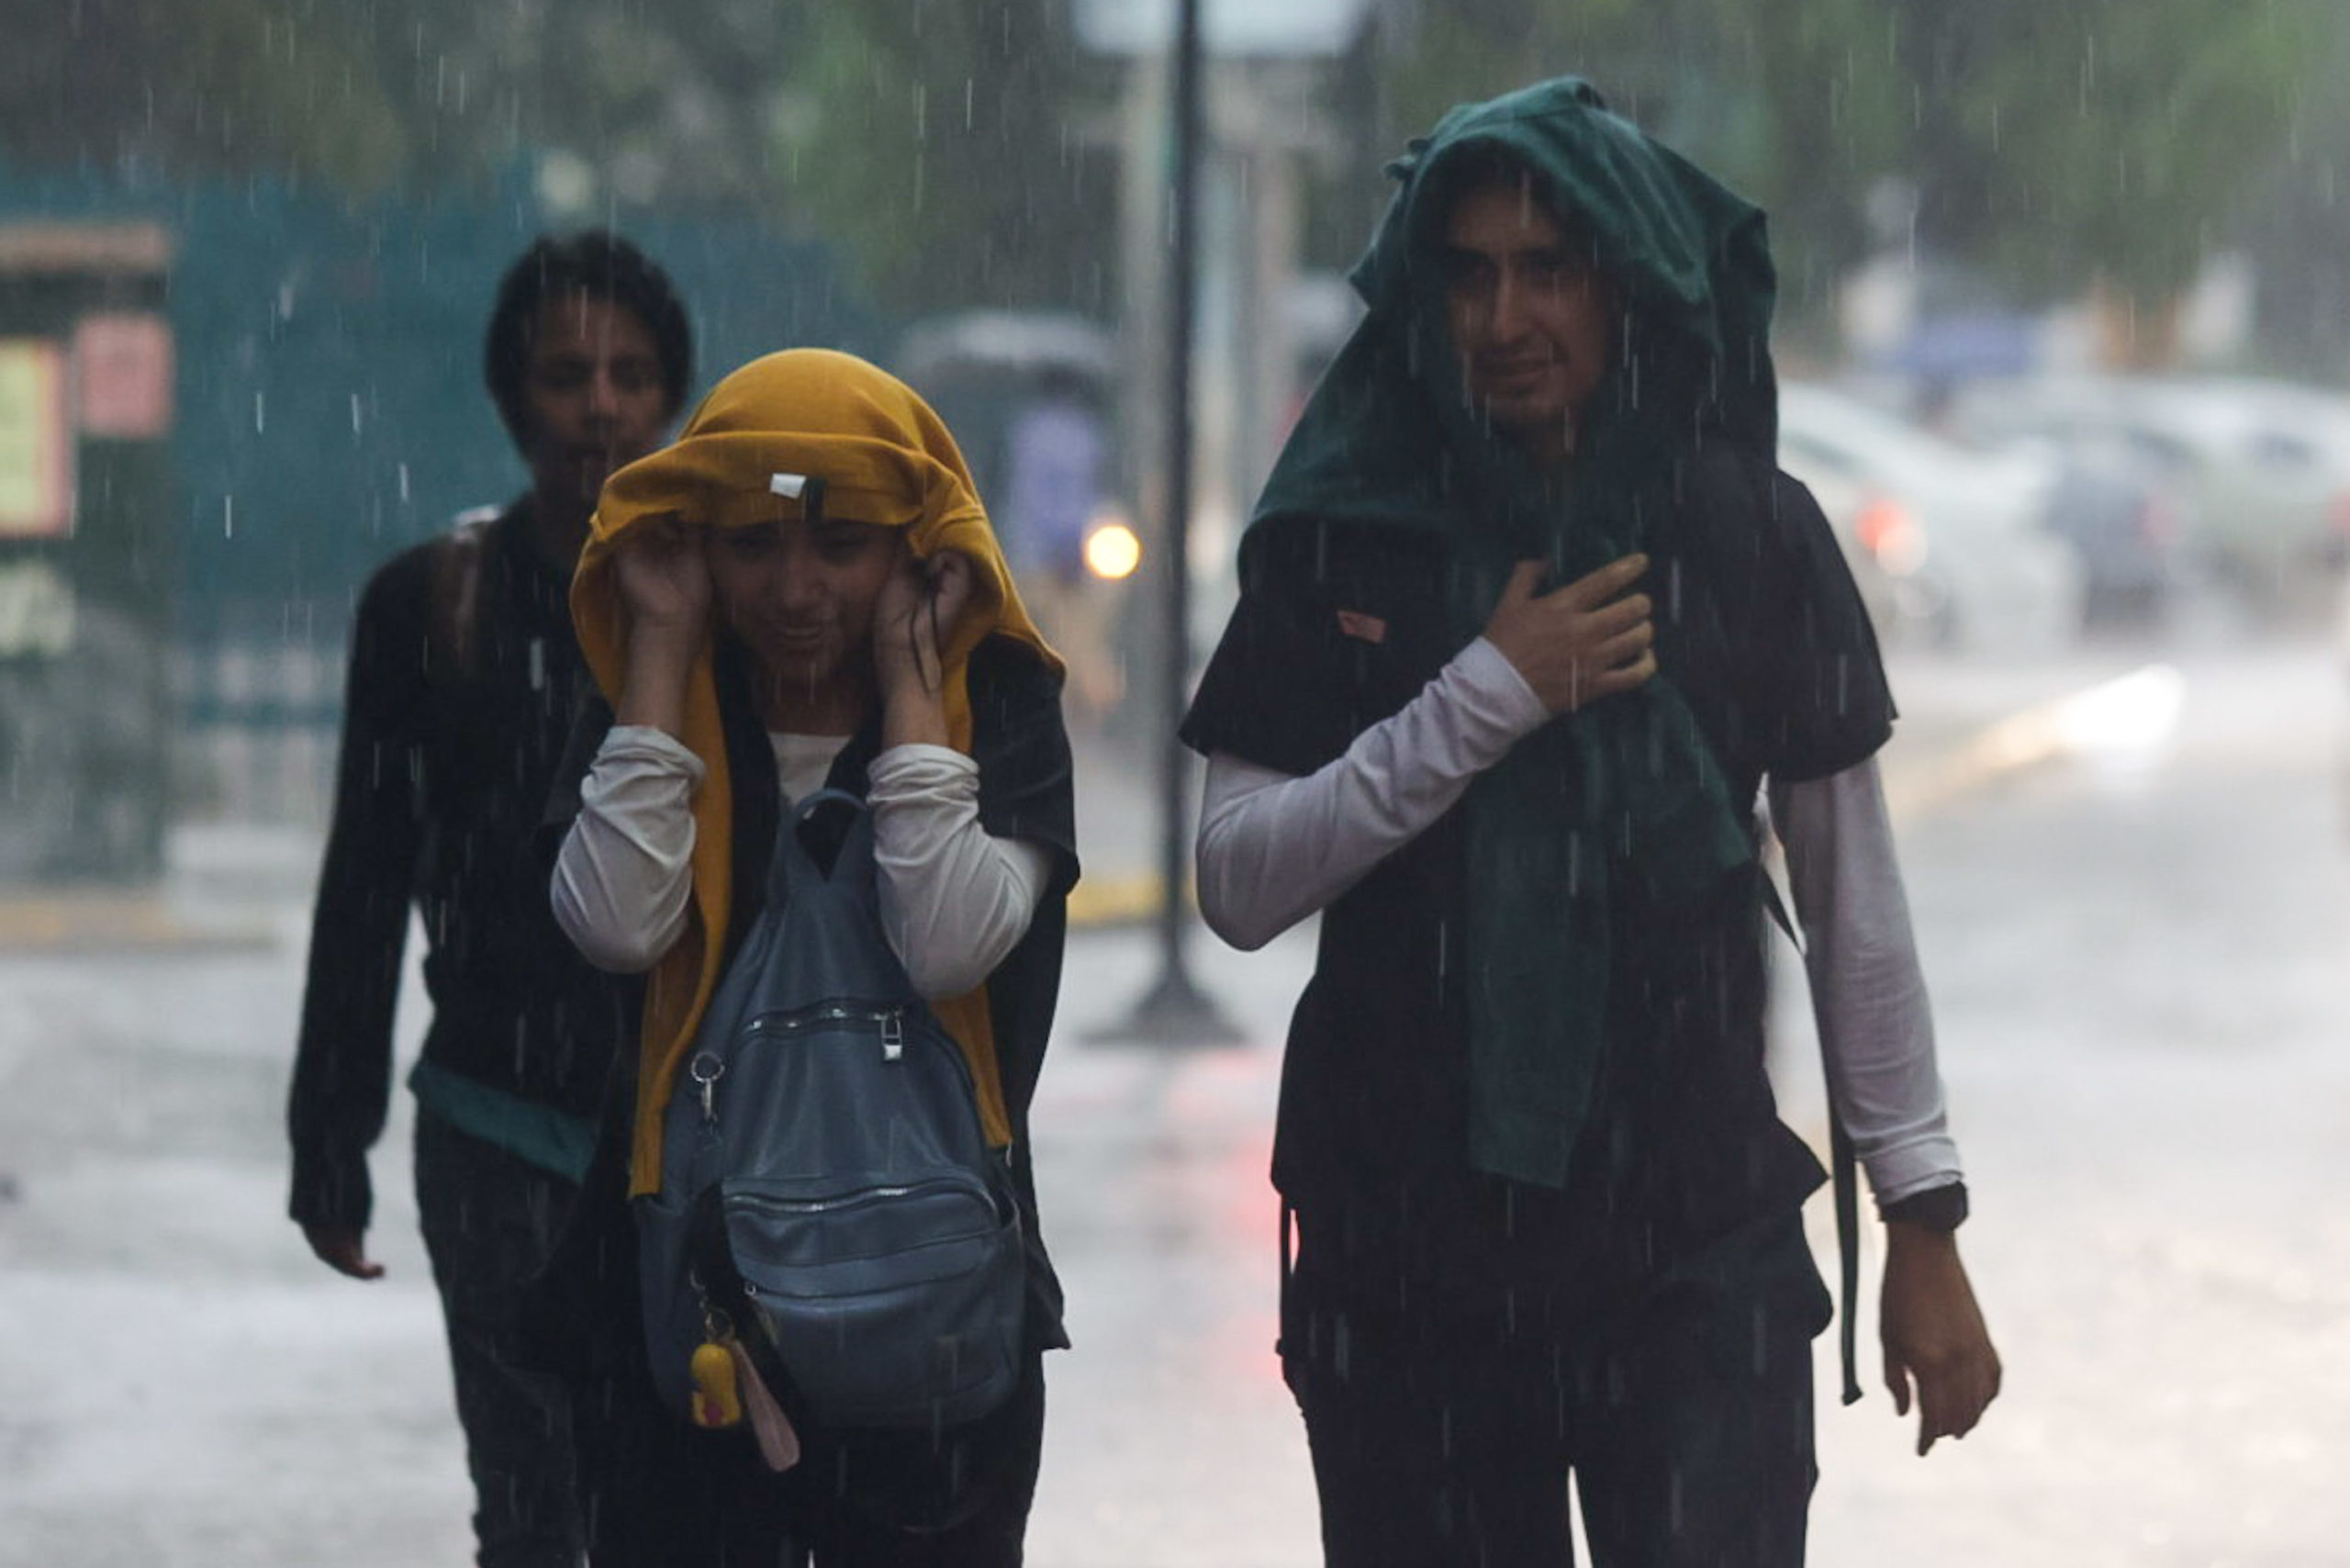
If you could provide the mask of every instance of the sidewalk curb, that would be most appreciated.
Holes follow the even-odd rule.
[[[1142,924],[1157,917],[1160,912],[1162,879],[1157,870],[1084,877],[1069,893],[1066,911],[1070,931],[1125,928]],[[1195,891],[1187,884],[1184,901],[1186,908],[1196,912]]]
[[[217,917],[193,918],[153,891],[70,890],[48,891],[33,888],[0,899],[0,958],[68,952],[74,954],[209,953],[264,950],[277,944],[277,934],[263,922]]]
[[[1888,812],[1897,829],[1929,817],[2007,777],[2121,739],[2133,739],[2169,726],[2183,698],[2183,679],[2173,666],[2154,662],[2062,697],[2039,703],[1986,725],[1955,745],[1908,767],[1888,767],[1885,782]]]

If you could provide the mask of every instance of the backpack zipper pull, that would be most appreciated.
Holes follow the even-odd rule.
[[[903,1039],[901,1014],[894,1009],[883,1014],[880,1020],[884,1061],[898,1061],[903,1056]]]
[[[800,1436],[739,1339],[730,1338],[725,1344],[734,1361],[734,1381],[744,1417],[749,1422],[759,1454],[770,1471],[780,1473],[799,1463],[802,1451]]]
[[[698,1088],[701,1111],[706,1125],[715,1125],[714,1092],[716,1082],[725,1070],[725,1062],[712,1053],[703,1052],[696,1055],[689,1065],[689,1076]]]

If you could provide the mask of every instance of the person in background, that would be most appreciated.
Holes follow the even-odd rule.
[[[365,1242],[373,1210],[366,1153],[384,1129],[391,1090],[394,1018],[411,910],[421,916],[431,1021],[409,1083],[418,1100],[414,1170],[422,1232],[442,1303],[476,1503],[477,1561],[487,1568],[572,1568],[582,1541],[562,1384],[523,1366],[509,1332],[526,1284],[545,1260],[586,1170],[602,1086],[636,1005],[632,988],[581,962],[546,909],[543,861],[529,853],[587,678],[568,619],[567,590],[598,494],[610,472],[655,448],[684,402],[691,372],[690,328],[666,274],[626,240],[594,232],[533,243],[503,277],[486,335],[487,386],[532,477],[529,490],[490,521],[471,522],[391,559],[366,584],[354,623],[334,811],[317,895],[288,1119],[293,1155],[291,1214],[320,1261],[358,1281],[382,1277]]]
[[[1095,722],[1115,706],[1124,695],[1124,677],[1112,644],[1112,597],[1090,571],[1085,556],[1089,532],[1103,513],[1109,452],[1103,417],[1085,394],[1083,380],[1071,371],[1055,369],[1042,376],[1036,395],[1013,420],[1005,439],[1006,483],[1002,502],[1004,546],[1044,628],[1068,660],[1069,692],[1085,722]]]
[[[1272,1163],[1284,1207],[1281,1355],[1306,1425],[1331,1565],[1568,1564],[1571,1477],[1597,1565],[1784,1568],[1801,1562],[1814,1473],[1811,1343],[1830,1313],[1798,1215],[1821,1168],[1777,1115],[1764,1068],[1766,881],[1750,809],[1766,783],[1802,923],[1835,1110],[1865,1163],[1885,1223],[1884,1372],[1899,1408],[1919,1405],[1919,1450],[1969,1431],[1998,1390],[2000,1371],[1953,1235],[1967,1206],[1874,756],[1894,714],[1866,616],[1818,507],[1775,467],[1775,389],[1766,338],[1774,283],[1760,214],[1606,108],[1586,84],[1562,79],[1452,112],[1395,166],[1401,189],[1353,277],[1369,312],[1302,414],[1240,548],[1240,599],[1182,730],[1210,767],[1197,846],[1202,913],[1226,940],[1252,948],[1318,910],[1319,957],[1290,1031]]]

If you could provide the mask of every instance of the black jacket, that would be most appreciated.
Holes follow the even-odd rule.
[[[1778,1120],[1763,1062],[1765,965],[1759,881],[1751,868],[1666,921],[1628,902],[1616,912],[1606,1046],[1596,1102],[1562,1192],[1473,1172],[1467,1157],[1466,909],[1464,811],[1459,806],[1382,863],[1323,913],[1316,970],[1291,1025],[1275,1140],[1275,1183],[1301,1213],[1338,1221],[1364,1284],[1484,1304],[1511,1290],[1546,1290],[1580,1303],[1618,1298],[1743,1225],[1791,1211],[1820,1179],[1818,1163]],[[1677,502],[1649,538],[1659,666],[1684,692],[1738,802],[1751,801],[1762,779],[1823,777],[1866,758],[1887,736],[1893,713],[1871,629],[1826,522],[1802,486],[1717,442],[1683,465]],[[1314,772],[1414,698],[1459,650],[1446,629],[1440,542],[1336,525],[1292,533],[1310,559],[1247,585],[1182,729],[1190,745],[1300,776]],[[1348,633],[1340,612],[1374,618],[1384,629],[1376,643]]]
[[[305,1225],[364,1226],[372,1205],[364,1155],[383,1129],[390,1094],[394,1015],[411,908],[420,916],[427,946],[423,972],[434,1015],[422,1047],[425,1059],[474,1083],[585,1120],[594,1116],[618,1043],[630,1033],[638,986],[597,971],[579,958],[552,919],[545,861],[534,839],[588,678],[572,636],[565,577],[545,566],[532,550],[526,499],[468,537],[463,531],[402,553],[367,582],[354,623],[334,812],[316,902],[299,1042],[288,1115],[295,1163],[291,1214]]]

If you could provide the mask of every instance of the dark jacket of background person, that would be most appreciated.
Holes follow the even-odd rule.
[[[620,1044],[632,1034],[633,985],[587,966],[553,922],[532,844],[587,677],[571,633],[565,578],[533,558],[525,526],[526,499],[488,524],[478,543],[478,603],[461,607],[459,544],[437,540],[395,556],[366,585],[353,635],[335,809],[319,884],[289,1120],[296,1162],[291,1213],[302,1224],[365,1227],[373,1206],[365,1154],[385,1126],[391,1084],[394,1016],[412,903],[426,933],[423,977],[433,1012],[414,1083],[423,1106],[574,1182],[584,1172],[604,1080]],[[471,608],[470,626],[460,634],[451,623]]]
[[[295,1163],[291,1211],[322,1263],[358,1281],[380,1277],[364,1240],[374,1210],[366,1155],[385,1126],[391,1090],[394,1024],[411,908],[421,917],[431,1022],[410,1082],[419,1099],[414,1168],[419,1216],[444,1317],[483,1568],[571,1568],[583,1538],[564,1388],[526,1365],[513,1329],[522,1292],[548,1258],[588,1161],[602,1084],[636,1010],[636,989],[580,961],[553,920],[532,839],[588,677],[567,614],[568,577],[605,472],[655,444],[686,396],[691,338],[682,308],[662,272],[624,240],[596,231],[534,242],[504,275],[485,337],[485,381],[532,478],[530,493],[489,523],[469,522],[379,568],[366,587],[355,621],[334,813],[316,903],[302,1025],[287,1117]]]

